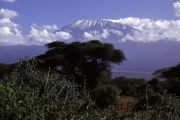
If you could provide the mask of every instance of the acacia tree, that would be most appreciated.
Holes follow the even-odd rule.
[[[155,75],[159,78],[169,79],[174,78],[180,78],[180,61],[177,65],[170,67],[157,70],[153,73]]]
[[[154,74],[156,74],[154,75],[159,74],[159,78],[161,78],[165,79],[166,85],[167,86],[165,86],[168,91],[173,94],[175,94],[179,96],[180,96],[180,63],[178,63],[178,64],[172,67],[167,68],[155,71]]]
[[[110,71],[111,69],[111,65],[114,64],[120,64],[125,60],[126,60],[125,56],[122,50],[118,49],[115,49],[113,45],[109,43],[103,43],[97,40],[90,40],[92,41],[84,42],[78,42],[66,43],[57,41],[49,43],[44,46],[48,48],[48,49],[45,54],[43,54],[36,57],[39,58],[45,61],[46,62],[42,65],[45,67],[50,67],[62,74],[62,70],[70,72],[75,78],[75,82],[79,84],[83,84],[83,76],[86,76],[86,81],[88,89],[89,88],[93,88],[98,84],[99,80],[100,79],[98,79],[103,71]]]

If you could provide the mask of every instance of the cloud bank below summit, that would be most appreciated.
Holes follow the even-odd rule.
[[[71,41],[73,38],[70,32],[66,31],[61,31],[55,32],[56,31],[61,29],[56,26],[57,25],[42,25],[40,26],[35,23],[30,26],[30,31],[28,35],[23,35],[21,29],[20,25],[17,23],[13,22],[13,18],[19,16],[19,15],[16,11],[2,8],[0,10],[0,45],[3,46],[25,45],[43,45],[49,42],[60,40],[58,41]],[[138,42],[152,42],[159,41],[163,40],[176,41],[180,42],[180,33],[179,35],[180,27],[180,20],[154,20],[147,18],[126,17],[128,18],[122,18],[117,20],[107,19],[108,20],[113,22],[122,23],[126,25],[128,25],[140,31],[134,31],[134,33],[132,34],[128,34],[124,36],[123,37],[121,41],[124,42],[128,40]],[[121,31],[116,31],[105,29],[104,29],[103,33],[100,33],[96,32],[96,34],[84,31],[84,38],[87,39],[93,38],[104,39],[108,39],[110,31],[111,32],[113,32],[120,36],[122,36],[122,35]],[[180,2],[174,2],[172,6],[173,6],[174,10],[174,14],[176,17],[180,17]],[[16,0],[3,0],[9,2],[13,2]]]
[[[163,40],[167,40],[180,41],[180,36],[179,32],[180,28],[180,20],[153,20],[146,18],[148,19],[143,19],[137,18],[130,17],[126,18],[117,20],[110,20],[110,21],[122,23],[130,26],[135,28],[136,29],[140,30],[142,32],[135,31],[133,35],[132,36],[128,35],[126,35],[123,39],[124,41],[129,40],[136,41],[149,42]]]

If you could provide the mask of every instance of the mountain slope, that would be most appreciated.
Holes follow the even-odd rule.
[[[75,22],[65,26],[59,30],[55,32],[63,31],[68,32],[72,35],[74,41],[75,40],[82,40],[97,39],[102,40],[107,42],[108,41],[111,39],[116,40],[121,40],[123,36],[127,35],[128,34],[133,34],[134,31],[139,31],[132,27],[125,25],[121,23],[118,23],[106,20],[79,20]]]

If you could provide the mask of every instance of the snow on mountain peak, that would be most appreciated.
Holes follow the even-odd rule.
[[[79,28],[83,29],[88,28],[93,26],[98,25],[102,27],[103,27],[108,24],[113,25],[111,26],[116,26],[121,24],[122,25],[121,23],[113,22],[108,20],[102,19],[98,20],[79,20],[71,24],[71,28],[81,27]]]
[[[108,40],[113,39],[116,41],[120,40],[125,36],[129,37],[129,35],[131,35],[135,32],[133,31],[138,31],[132,27],[129,26],[121,23],[115,22],[109,20],[103,19],[95,20],[91,19],[89,20],[77,20],[77,21],[67,25],[61,28],[61,29],[55,32],[59,32],[61,31],[66,32],[70,34],[74,40],[82,40],[91,39]]]

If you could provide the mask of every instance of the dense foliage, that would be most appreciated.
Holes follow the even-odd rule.
[[[121,92],[116,86],[108,85],[100,85],[96,87],[95,87],[93,91],[92,92],[92,96],[98,106],[98,107],[102,108],[103,107],[108,107],[110,105],[115,104],[119,99],[120,101],[119,97]]]
[[[58,42],[58,41],[46,44],[47,49],[49,50],[44,54],[37,56],[37,58],[42,58],[45,62],[46,63],[42,66],[45,67],[50,67],[60,73],[62,73],[65,71],[70,74],[75,77],[75,82],[82,86],[83,82],[83,76],[86,76],[87,84],[87,88],[91,88],[92,89],[98,85],[100,80],[99,79],[101,75],[102,72],[107,71],[111,71],[111,64],[119,64],[123,62],[126,59],[122,50],[118,49],[115,49],[113,45],[109,43],[102,43],[98,40],[90,40],[92,41],[84,42],[73,42],[69,44],[67,43],[62,42]]]
[[[13,72],[9,75],[4,77],[0,82],[0,95],[1,93],[0,100],[0,115],[1,119],[54,119],[58,117],[67,117],[67,113],[63,114],[57,113],[68,109],[75,109],[79,107],[78,103],[79,101],[78,97],[79,95],[78,91],[76,89],[77,85],[71,82],[66,81],[52,76],[46,76],[48,75],[41,76],[41,74],[36,70],[34,66],[35,66],[37,61],[31,60],[32,61],[26,60],[21,60],[20,63]],[[71,104],[73,101],[73,105]]]
[[[145,95],[145,90],[147,86],[147,82],[143,79],[131,78],[127,78],[122,76],[120,77],[115,78],[109,83],[112,85],[116,86],[120,89],[122,90],[122,95],[137,96],[141,96]]]
[[[6,64],[0,63],[0,78],[1,78],[6,74],[8,74],[13,71],[13,68],[14,64]]]

